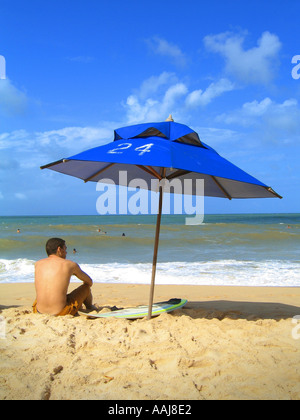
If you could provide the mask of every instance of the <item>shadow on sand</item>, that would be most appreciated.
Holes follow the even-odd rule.
[[[21,305],[9,305],[5,306],[7,305],[1,305],[0,303],[0,311],[12,308],[19,308],[23,306]]]
[[[264,302],[226,301],[228,300],[218,300],[214,301],[189,301],[183,308],[173,313],[177,315],[184,314],[189,316],[192,318],[202,318],[211,319],[216,318],[220,320],[225,318],[236,319],[257,320],[261,319],[264,320],[273,320],[290,319],[297,315],[300,315],[300,307],[280,303]]]
[[[235,319],[242,319],[250,321],[263,320],[275,320],[290,319],[297,315],[300,316],[300,307],[291,305],[273,302],[254,302],[219,300],[213,301],[190,301],[182,308],[178,309],[171,313],[174,316],[179,316],[186,315],[194,319],[216,319],[223,320],[224,318]],[[26,313],[30,312],[31,308],[20,305],[0,305],[0,315],[3,310],[13,308],[26,309]],[[111,310],[120,309],[120,308],[105,306]]]

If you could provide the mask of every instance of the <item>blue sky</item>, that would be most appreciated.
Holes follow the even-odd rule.
[[[284,199],[238,200],[205,199],[206,213],[271,212],[300,212],[299,196],[300,172],[299,166],[300,136],[300,79],[292,78],[293,57],[300,54],[300,30],[299,26],[300,4],[297,0],[277,1],[261,1],[143,0],[117,0],[29,1],[0,0],[0,53],[6,61],[5,78],[0,79],[0,215],[96,214],[96,202],[99,194],[94,183],[85,184],[80,180],[38,168],[42,165],[110,141],[116,128],[135,123],[165,120],[171,112],[176,121],[190,126],[199,133],[200,138],[218,151],[222,155],[281,194]]]

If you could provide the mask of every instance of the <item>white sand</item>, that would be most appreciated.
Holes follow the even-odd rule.
[[[155,286],[155,301],[167,300],[173,297],[187,298],[189,302],[185,307],[170,314],[164,314],[150,320],[90,319],[83,317],[56,317],[31,313],[31,306],[34,296],[34,284],[0,284],[0,315],[6,327],[5,338],[0,338],[0,399],[72,399],[150,399],[185,400],[212,399],[300,399],[300,319],[298,328],[292,321],[293,316],[300,315],[300,288],[268,288],[197,286]],[[101,305],[124,307],[148,303],[149,286],[113,284],[109,285],[95,284],[93,288],[94,301]]]

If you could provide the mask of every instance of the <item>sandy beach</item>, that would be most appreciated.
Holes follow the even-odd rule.
[[[0,399],[35,399],[65,400],[70,399],[135,400],[268,399],[300,399],[300,324],[293,323],[293,317],[300,314],[300,288],[201,286],[155,286],[155,301],[167,300],[173,297],[187,298],[189,302],[185,307],[169,314],[163,314],[150,320],[90,319],[80,316],[57,317],[33,314],[30,308],[35,295],[33,283],[15,284],[0,284],[0,317],[1,322],[0,351]],[[148,302],[149,285],[103,284],[96,283],[93,287],[94,300],[101,306],[127,307]],[[72,282],[71,289],[78,285]]]

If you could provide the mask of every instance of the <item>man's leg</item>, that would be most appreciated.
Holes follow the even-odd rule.
[[[84,284],[74,290],[69,294],[68,295],[67,299],[68,303],[72,303],[77,302],[79,309],[81,306],[83,302],[87,309],[94,309],[93,303],[93,298],[91,292],[91,287],[86,284]]]
[[[91,309],[94,308],[93,303],[93,299],[91,291],[91,288],[89,288],[89,293],[85,300],[83,301],[85,302],[83,302],[87,309]]]

